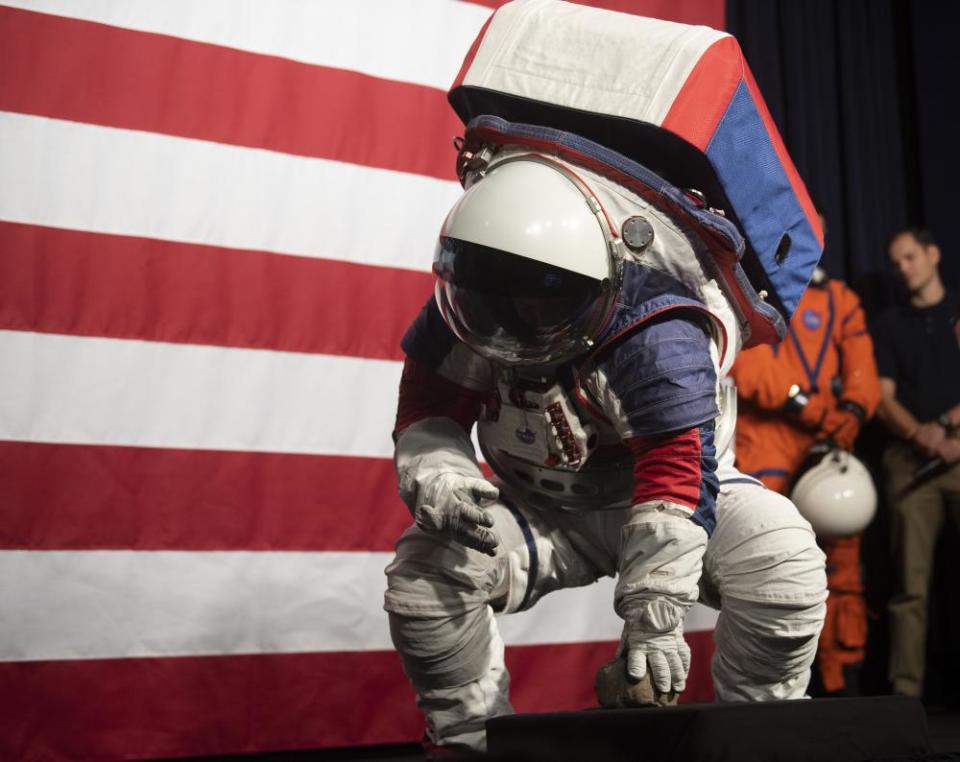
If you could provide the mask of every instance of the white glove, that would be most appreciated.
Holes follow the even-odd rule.
[[[683,637],[683,619],[686,611],[664,598],[652,600],[639,616],[633,617],[625,624],[621,647],[626,659],[628,676],[632,681],[644,680],[649,665],[653,685],[659,693],[680,692],[684,690],[691,660],[690,649]]]
[[[395,455],[400,494],[411,512],[417,525],[425,531],[447,535],[461,544],[492,556],[496,554],[499,539],[492,529],[493,517],[482,508],[498,499],[499,489],[483,477],[476,460],[472,445],[466,433],[458,424],[447,418],[430,418],[419,421],[408,428],[398,438]]]
[[[708,540],[704,529],[690,520],[688,510],[665,502],[652,506],[638,506],[634,518],[623,528],[620,573],[615,595],[615,608],[625,622],[619,651],[626,659],[628,676],[635,681],[643,679],[649,668],[654,686],[661,693],[680,692],[684,689],[690,664],[690,651],[683,637],[683,619],[688,609],[698,598],[703,554]]]
[[[420,490],[413,514],[416,524],[425,531],[446,534],[466,546],[494,556],[500,539],[490,529],[494,523],[492,516],[481,507],[492,503],[499,497],[499,490],[486,479],[452,473],[442,473],[434,477]]]

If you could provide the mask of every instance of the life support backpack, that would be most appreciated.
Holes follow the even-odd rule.
[[[448,96],[467,128],[459,150],[458,171],[462,179],[486,145],[516,145],[557,155],[609,177],[645,197],[663,204],[711,245],[721,286],[741,320],[742,346],[779,341],[822,254],[822,233],[815,209],[772,121],[735,38],[707,27],[684,25],[550,0],[516,0],[496,10],[474,43]]]

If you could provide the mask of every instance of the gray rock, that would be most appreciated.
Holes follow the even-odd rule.
[[[599,704],[606,708],[647,707],[652,706],[672,706],[678,703],[679,694],[675,692],[661,693],[653,686],[649,670],[642,681],[634,681],[628,677],[625,661],[621,656],[600,667],[595,676],[595,691]]]

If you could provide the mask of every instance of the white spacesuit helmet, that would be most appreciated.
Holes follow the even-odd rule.
[[[836,538],[852,536],[864,530],[869,524],[876,512],[877,494],[872,478],[863,463],[850,452],[825,445],[816,445],[811,450],[811,455],[794,484],[790,496],[801,514],[809,521],[817,535],[823,538]]]
[[[486,358],[509,365],[558,363],[588,349],[610,316],[623,274],[619,244],[599,202],[584,182],[564,164],[535,154],[521,153],[496,161],[474,177],[443,223],[434,261],[437,303],[446,323],[460,339]]]

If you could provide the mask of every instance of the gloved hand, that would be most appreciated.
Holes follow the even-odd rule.
[[[708,540],[704,529],[690,520],[689,511],[669,503],[661,503],[655,507],[638,506],[636,515],[622,530],[620,574],[615,595],[615,608],[625,622],[619,651],[625,658],[629,679],[642,680],[649,668],[656,690],[662,693],[679,692],[684,689],[690,664],[690,651],[683,637],[683,620],[687,610],[698,598],[703,555]]]
[[[490,529],[494,523],[492,516],[482,509],[493,502],[500,496],[498,488],[485,479],[453,473],[440,473],[429,480],[419,492],[412,512],[417,525],[425,531],[446,534],[466,546],[493,556],[500,538]]]
[[[815,392],[810,392],[807,404],[797,413],[800,421],[808,428],[814,430],[820,430],[828,413],[829,407],[828,403],[825,397]]]
[[[621,641],[621,649],[626,659],[628,677],[635,681],[643,680],[649,668],[654,686],[660,693],[666,694],[672,692],[679,693],[684,690],[691,659],[690,649],[683,637],[683,620],[686,609],[664,598],[651,600],[638,614],[628,614]]]
[[[398,478],[399,493],[419,526],[424,531],[446,535],[466,546],[494,556],[500,540],[491,529],[494,519],[482,508],[498,498],[498,488],[484,478],[477,463],[472,443],[464,429],[451,419],[437,417],[420,420],[407,428],[398,436],[394,457]]]
[[[839,408],[832,408],[827,410],[820,425],[820,435],[824,438],[829,439],[840,448],[848,451],[852,450],[860,428],[860,419],[852,412]]]

